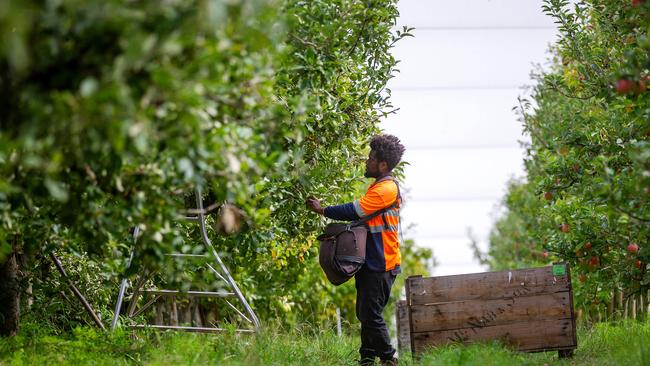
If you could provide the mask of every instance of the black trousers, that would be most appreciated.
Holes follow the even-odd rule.
[[[366,359],[373,360],[377,357],[383,360],[387,360],[392,359],[396,351],[391,344],[386,324],[383,317],[382,312],[388,301],[390,296],[390,291],[399,270],[384,272],[375,272],[370,270],[364,265],[355,275],[355,284],[357,292],[356,303],[356,315],[361,324],[361,345],[359,352],[362,360]]]

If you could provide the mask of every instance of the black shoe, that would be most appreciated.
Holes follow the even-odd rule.
[[[359,365],[362,366],[374,366],[375,364],[375,358],[366,357],[359,359]]]
[[[397,366],[398,364],[398,359],[396,358],[391,358],[393,359],[385,360],[381,360],[381,365],[384,366]]]

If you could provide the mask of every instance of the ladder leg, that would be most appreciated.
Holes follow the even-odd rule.
[[[85,309],[99,328],[105,331],[105,328],[101,320],[94,311],[91,306],[82,294],[77,288],[72,281],[68,276],[59,259],[54,252],[50,252],[50,256],[58,270],[63,278],[67,281],[70,288],[80,302],[81,302]]]
[[[199,215],[198,213],[201,235],[203,240],[206,245],[211,251],[215,259],[239,300],[245,308],[251,319],[255,327],[256,331],[258,331],[260,327],[259,321],[256,315],[246,300],[235,282],[232,278],[228,270],[218,254],[212,245],[207,233],[205,221],[205,216],[203,212],[203,208],[201,188],[197,186],[196,193],[196,199]]]
[[[128,285],[128,281],[125,277],[121,282],[120,287],[118,293],[118,297],[111,326],[111,330],[114,330],[117,325],[117,323],[121,309],[125,291]],[[140,230],[137,225],[134,229],[133,235],[134,245],[137,240],[138,235]],[[135,250],[132,250],[129,259],[127,263],[127,269],[130,268],[134,255]]]
[[[124,293],[127,286],[127,279],[123,279],[120,285],[119,291],[118,293],[118,297],[111,326],[111,330],[114,330],[116,327],[118,319],[122,304]]]

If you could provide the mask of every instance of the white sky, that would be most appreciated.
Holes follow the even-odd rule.
[[[397,4],[401,14],[397,25],[415,27],[414,38],[403,39],[392,52],[401,61],[398,67],[401,72],[390,83],[393,105],[401,109],[381,123],[384,130],[399,137],[408,149],[403,159],[412,164],[406,168],[405,205],[402,211],[403,227],[415,224],[414,228],[404,233],[420,246],[433,248],[438,265],[431,273],[437,276],[485,271],[474,259],[469,246],[468,228],[479,239],[480,247],[486,249],[495,214],[510,178],[523,175],[523,151],[518,142],[523,139],[521,126],[512,108],[517,104],[517,96],[525,94],[521,86],[532,84],[529,76],[534,64],[546,62],[548,47],[556,37],[555,24],[541,12],[542,0],[402,0]]]

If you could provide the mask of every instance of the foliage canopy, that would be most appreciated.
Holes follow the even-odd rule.
[[[315,320],[326,318],[330,301],[353,294],[351,287],[335,291],[326,286],[314,259],[313,233],[323,225],[303,207],[308,195],[318,195],[331,204],[351,199],[362,185],[360,169],[368,139],[378,132],[378,119],[392,110],[386,83],[395,71],[396,61],[389,52],[394,43],[408,34],[408,29],[393,31],[398,14],[394,0],[342,1],[176,1],[148,2],[67,0],[54,2],[25,1],[9,3],[0,10],[0,108],[0,259],[19,255],[30,278],[43,280],[44,272],[34,268],[53,250],[80,257],[90,254],[98,281],[106,281],[104,290],[93,294],[96,302],[108,304],[118,275],[134,245],[136,255],[130,276],[142,267],[169,272],[178,283],[193,275],[169,270],[164,253],[202,251],[196,232],[176,223],[196,185],[204,187],[206,202],[227,202],[235,206],[241,232],[216,237],[215,245],[229,256],[232,271],[247,293],[255,293],[252,304],[263,316],[295,314]],[[137,225],[142,234],[135,245],[129,233]],[[350,307],[345,314],[351,319],[354,310]]]

